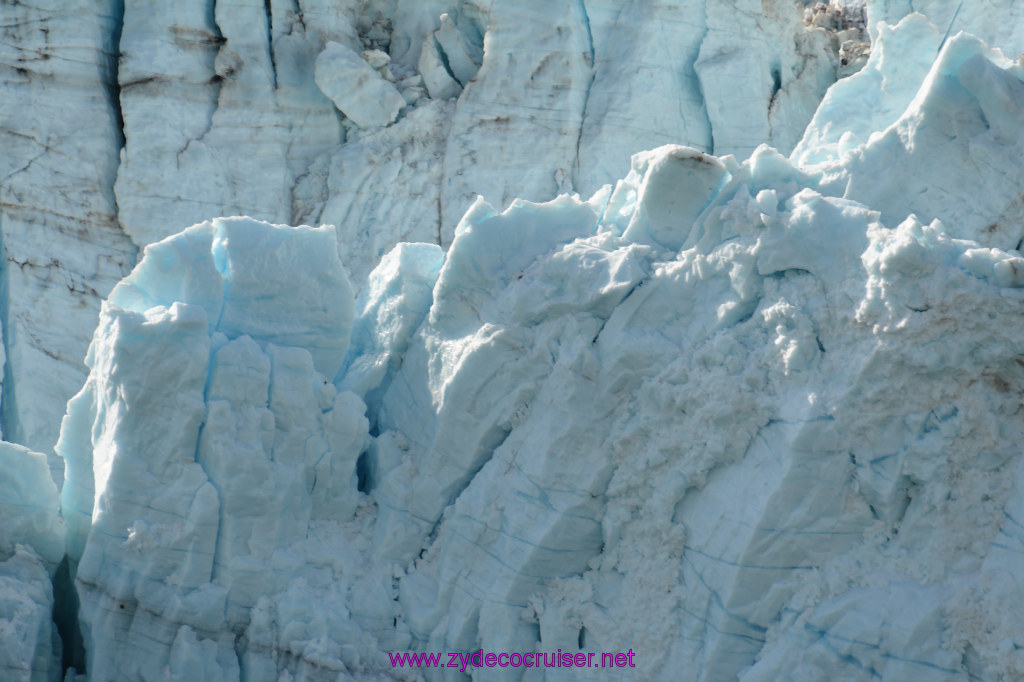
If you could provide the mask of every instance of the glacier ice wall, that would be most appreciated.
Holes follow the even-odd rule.
[[[124,142],[116,101],[119,3],[112,0],[48,0],[30,3],[6,3],[0,8],[3,36],[0,47],[4,96],[0,102],[0,134],[3,140],[0,158],[0,238],[4,254],[0,282],[4,355],[2,422],[4,438],[42,452],[51,452],[60,425],[55,415],[83,382],[83,359],[101,299],[134,266],[137,249],[120,228],[113,186],[118,170],[118,153]],[[51,468],[59,482],[64,466],[51,455]]]
[[[453,228],[478,193],[501,208],[517,197],[543,202],[573,189],[587,196],[628,170],[632,153],[668,143],[684,143],[709,152],[746,154],[764,140],[788,152],[839,68],[833,32],[806,23],[788,0],[764,3],[675,0],[637,5],[589,0],[530,1],[310,0],[144,2],[139,0],[44,1],[1,5],[4,167],[0,172],[0,234],[5,252],[2,331],[6,353],[2,415],[5,438],[49,454],[58,435],[59,413],[87,376],[82,362],[102,299],[135,264],[138,250],[183,228],[219,216],[244,214],[276,223],[332,225],[357,289],[378,260],[399,241],[451,243]],[[340,91],[354,102],[388,101],[386,112],[359,112],[337,98]],[[357,69],[342,69],[336,55],[349,55]],[[63,466],[50,454],[54,477],[60,482]],[[729,50],[735,40],[750,45],[749,51]],[[744,128],[733,129],[741,110]]]
[[[569,194],[541,204],[517,199],[502,211],[479,198],[459,222],[447,252],[435,244],[401,244],[387,254],[354,293],[329,228],[289,228],[236,217],[204,223],[147,247],[140,263],[104,305],[87,360],[90,379],[69,405],[57,449],[69,464],[61,498],[89,673],[92,679],[377,679],[410,674],[391,667],[388,651],[634,651],[640,679],[999,680],[1024,676],[1023,457],[1024,338],[1018,325],[1024,292],[1017,139],[1024,98],[1021,65],[964,33],[942,39],[942,29],[917,14],[878,31],[878,48],[860,73],[834,86],[790,158],[761,145],[743,162],[675,144],[633,155],[629,174],[585,199]],[[470,669],[472,679],[569,679],[565,670]],[[837,135],[856,109],[862,95],[884,103]],[[932,61],[898,57],[916,48],[939,51]],[[465,679],[453,671],[419,670],[427,679]],[[902,80],[920,87],[912,96],[882,86]]]
[[[393,679],[411,675],[390,666],[388,651],[634,651],[642,679],[1017,679],[1024,675],[1022,429],[1020,122],[1024,96],[1013,5],[868,2],[873,48],[862,69],[825,90],[864,44],[835,8],[684,2],[637,8],[613,3],[221,3],[5,5],[5,156],[0,222],[5,249],[3,436],[46,452],[71,393],[54,457],[4,443],[0,449],[0,623],[6,633],[0,667],[10,679],[60,679],[69,662],[92,679]],[[290,228],[247,218],[217,218],[168,237],[184,225],[235,212],[275,222],[329,222],[334,226]],[[474,679],[524,679],[520,669],[470,671]],[[530,671],[526,679],[563,679],[565,670]],[[465,679],[449,671],[419,671],[430,679]]]

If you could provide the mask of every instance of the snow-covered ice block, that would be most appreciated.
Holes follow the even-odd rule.
[[[633,170],[644,177],[637,196],[638,207],[622,237],[635,242],[645,242],[671,250],[680,249],[689,234],[689,229],[699,214],[715,197],[716,193],[731,177],[719,159],[689,147],[667,146],[633,157]]]
[[[388,253],[370,274],[366,285],[356,303],[357,312],[352,331],[352,342],[341,375],[343,379],[341,386],[365,397],[374,392],[384,394],[405,355],[411,337],[425,317],[433,299],[433,289],[444,261],[444,254],[437,245],[418,243],[401,243]],[[368,399],[373,404],[378,400]]]
[[[385,126],[395,121],[399,112],[405,105],[405,100],[393,85],[384,78],[358,54],[347,47],[335,42],[328,42],[323,51],[316,59],[315,74],[317,86],[335,103],[339,110],[357,125],[365,128]]]
[[[380,408],[381,430],[385,431],[398,419],[404,423],[400,440],[411,438],[418,462],[410,458],[397,467],[391,436],[377,443],[377,469],[388,473],[378,494],[383,504],[378,550],[383,555],[405,555],[430,528],[444,508],[486,460],[507,433],[508,426],[491,422],[500,414],[507,421],[535,389],[536,379],[548,366],[527,361],[519,356],[531,334],[527,327],[516,329],[486,323],[505,317],[521,293],[536,285],[537,275],[532,270],[565,245],[592,232],[598,218],[590,206],[567,196],[544,205],[518,202],[498,216],[481,203],[471,211],[477,219],[463,221],[439,275],[426,323],[418,332]],[[450,370],[430,358],[437,352],[458,360],[457,366],[469,371],[450,374]],[[410,410],[408,406],[433,403],[446,405],[439,415]],[[471,387],[486,377],[493,381],[494,391],[480,396]],[[590,296],[589,285],[581,281],[569,297]],[[417,470],[431,471],[429,476],[413,477]],[[620,297],[629,291],[628,286],[616,290]]]
[[[352,288],[338,257],[334,231],[326,226],[321,228],[273,226],[248,218],[221,218],[194,227],[145,249],[142,263],[109,295],[111,304],[143,313],[150,308],[180,302],[203,307],[210,330],[223,332],[230,337],[247,335],[264,344],[304,347],[313,357],[317,370],[332,377],[341,365],[347,349],[353,313]],[[289,291],[304,291],[303,297],[289,297]]]

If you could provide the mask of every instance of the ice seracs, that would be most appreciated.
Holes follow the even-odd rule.
[[[466,213],[446,254],[434,245],[400,245],[382,260],[355,302],[327,229],[288,228],[235,218],[198,226],[149,248],[137,270],[113,292],[94,339],[89,383],[70,405],[58,450],[69,459],[64,508],[91,673],[123,680],[165,669],[263,677],[393,676],[386,651],[635,650],[639,672],[649,679],[760,679],[833,677],[901,679],[911,676],[1020,675],[1017,633],[1021,601],[1012,514],[1019,505],[1021,342],[1017,320],[1024,297],[1018,253],[910,216],[889,226],[884,212],[831,191],[830,166],[802,169],[765,145],[743,162],[669,145],[635,156],[630,174],[586,200],[567,195],[543,204],[517,201],[502,212],[479,199]],[[913,104],[927,119],[959,101],[957,92],[933,77]],[[912,159],[893,153],[890,168],[912,167]],[[475,674],[522,680],[522,670]],[[295,267],[303,276],[281,287]],[[148,658],[131,656],[145,642]]]
[[[869,4],[895,21],[873,30],[873,56],[860,73],[834,87],[811,120],[811,102],[834,74],[832,29],[807,27],[793,7],[770,3],[762,19],[719,6],[668,5],[626,22],[607,4],[395,5],[393,17],[320,3],[237,7],[126,12],[124,47],[155,40],[168,50],[126,49],[119,80],[127,141],[116,192],[126,232],[148,245],[134,271],[107,295],[87,357],[88,379],[67,406],[56,450],[68,467],[59,497],[41,453],[0,445],[0,623],[25,636],[4,639],[0,655],[16,679],[60,679],[59,650],[91,680],[400,678],[386,651],[632,651],[643,679],[1018,679],[1024,674],[1021,387],[1024,383],[1018,125],[1023,105],[1020,64],[957,26],[983,26],[977,8],[902,18],[896,5]],[[328,85],[333,43],[373,83],[391,83],[400,117],[362,127],[340,112],[347,92]],[[165,66],[170,92],[192,84],[209,107],[147,147],[147,110],[176,111],[158,81]],[[254,194],[262,218],[298,213],[335,226],[293,228],[250,218],[217,218],[178,232],[191,212],[232,210]],[[428,42],[441,54],[468,56],[438,66],[462,88],[453,101],[430,96],[428,78],[415,70]],[[9,379],[4,392],[5,434],[29,428],[18,416],[43,410]],[[728,53],[730,31],[778,56],[750,69],[747,55]],[[245,184],[238,157],[266,161],[267,174]],[[523,679],[522,669],[472,671],[476,679]],[[324,84],[339,106],[317,87],[315,59],[326,54]],[[7,310],[5,343],[25,349]],[[33,163],[7,180],[27,192]],[[768,25],[794,39],[764,45]],[[655,24],[667,27],[664,43],[646,40]],[[562,679],[565,671],[534,669],[539,679]],[[54,627],[53,608],[79,625]],[[191,56],[177,64],[173,34]],[[516,153],[531,130],[531,158]]]
[[[765,140],[788,152],[835,74],[834,50],[802,21],[800,10],[788,0],[767,2],[764,23],[728,6],[694,0],[675,0],[634,13],[604,2],[469,2],[280,0],[261,4],[188,0],[169,6],[104,1],[100,5],[4,6],[6,89],[8,167],[0,175],[4,199],[0,224],[9,260],[8,322],[3,325],[7,363],[6,437],[49,453],[59,433],[59,413],[87,375],[82,363],[101,300],[136,262],[138,250],[186,227],[219,216],[244,214],[274,223],[334,225],[357,290],[378,260],[400,241],[429,241],[448,247],[459,219],[478,194],[502,210],[516,197],[540,202],[573,190],[586,197],[629,170],[631,154],[666,144],[684,144],[707,152],[747,154]],[[374,94],[337,107],[347,88],[326,84],[335,102],[317,84],[316,65],[337,57],[329,42],[368,59],[373,76],[352,60]],[[383,204],[404,196],[401,215],[384,216]],[[323,84],[342,73],[321,67]],[[739,39],[750,48],[735,54],[729,47]],[[60,463],[53,458],[54,477],[60,480]]]
[[[87,361],[94,370],[82,391],[71,401],[57,449],[69,464],[61,505],[69,527],[68,553],[81,602],[80,615],[90,675],[117,680],[160,674],[168,666],[190,680],[202,670],[221,670],[229,677],[254,664],[236,657],[231,631],[246,631],[253,642],[271,638],[273,651],[254,647],[249,658],[275,657],[277,624],[251,625],[253,609],[280,590],[327,589],[320,599],[332,606],[333,582],[331,565],[359,556],[330,548],[331,526],[351,522],[360,503],[355,469],[367,432],[364,403],[350,392],[339,393],[330,382],[345,357],[353,314],[352,290],[338,258],[332,229],[277,227],[237,217],[202,224],[148,248],[138,268],[110,295]],[[344,628],[330,632],[351,645],[360,638]],[[287,628],[280,646],[302,652]],[[325,565],[307,561],[324,552]],[[345,669],[336,652],[332,669]],[[151,655],[134,656],[141,646]],[[299,542],[297,553],[285,548]]]

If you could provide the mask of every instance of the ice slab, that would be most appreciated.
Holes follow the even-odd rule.
[[[405,101],[393,85],[388,82],[362,57],[343,45],[329,41],[316,60],[315,72],[317,85],[335,104],[339,110],[360,127],[386,126],[396,119],[400,110],[405,106]]]

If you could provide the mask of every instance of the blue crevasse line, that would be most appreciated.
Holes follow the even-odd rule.
[[[579,184],[580,149],[591,91],[596,78],[596,60],[592,30],[588,12],[586,8],[585,0],[580,0],[580,10],[588,41],[588,51],[591,73],[585,89],[580,121],[576,144],[576,152],[571,171],[572,187],[578,192]]]
[[[708,109],[708,102],[705,94],[701,77],[696,67],[696,63],[700,56],[700,50],[710,31],[708,20],[707,2],[705,2],[703,19],[704,31],[698,44],[697,54],[693,64],[690,65],[696,78],[697,88],[705,115],[708,131],[707,154],[714,155],[715,151],[714,130]]]
[[[271,0],[264,0],[264,6],[267,25],[267,37],[268,53],[272,74],[272,85],[275,92],[278,87],[278,78],[275,53],[274,54],[273,35],[273,20],[272,15]]]
[[[113,7],[113,18],[115,22],[110,36],[111,42],[106,47],[108,63],[108,75],[106,87],[111,107],[114,113],[119,137],[119,150],[125,148],[126,144],[125,127],[120,98],[120,82],[119,78],[120,56],[120,44],[124,23],[124,0],[116,0]],[[118,173],[114,173],[114,181]],[[113,195],[113,186],[110,191]]]
[[[950,35],[953,26],[962,8],[963,2],[961,0],[951,19],[946,31],[937,49],[936,54],[940,53],[943,47],[946,43]]]

